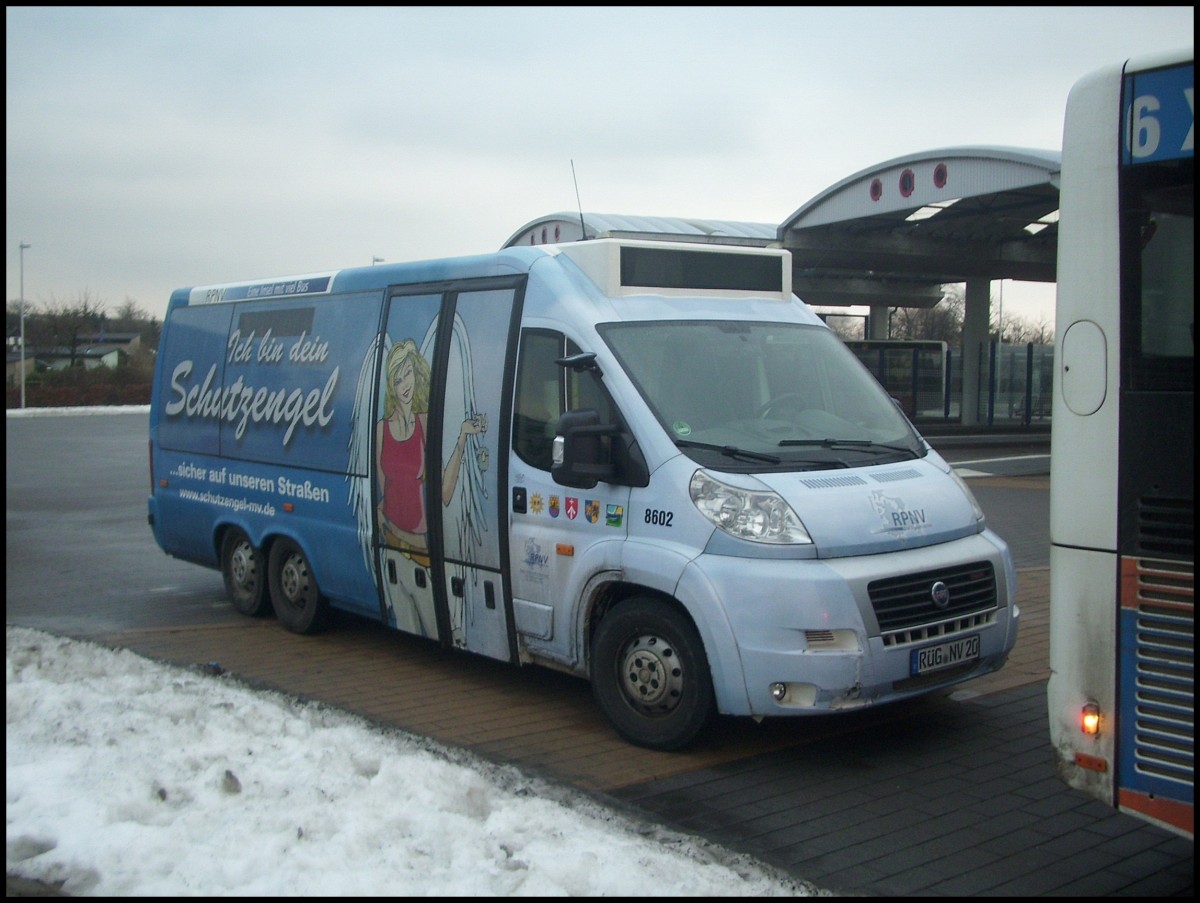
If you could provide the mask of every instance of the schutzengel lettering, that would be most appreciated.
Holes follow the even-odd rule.
[[[240,376],[229,386],[214,385],[217,367],[212,364],[202,384],[185,385],[193,371],[193,361],[185,360],[176,365],[171,378],[172,399],[165,407],[166,416],[173,417],[181,415],[192,418],[237,422],[236,438],[241,439],[249,422],[276,424],[287,423],[288,427],[282,440],[284,447],[289,444],[297,426],[328,425],[333,416],[331,400],[337,383],[340,367],[334,367],[323,389],[314,388],[306,392],[302,389],[254,387],[247,385]]]

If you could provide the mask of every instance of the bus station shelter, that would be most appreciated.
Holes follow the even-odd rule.
[[[963,342],[963,399],[978,397],[981,349],[988,340],[992,280],[1055,282],[1060,152],[1000,147],[960,147],[917,153],[893,159],[848,176],[800,206],[780,224],[568,212],[553,213],[525,224],[505,242],[504,247],[616,237],[758,247],[780,247],[792,252],[794,293],[814,307],[868,306],[868,339],[886,339],[889,307],[932,307],[944,297],[943,285],[963,283],[966,303]],[[978,423],[977,406],[963,403],[961,419],[964,426]]]

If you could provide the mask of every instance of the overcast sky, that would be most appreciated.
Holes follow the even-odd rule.
[[[24,297],[32,305],[75,302],[85,293],[112,311],[129,300],[159,318],[174,288],[390,262],[495,251],[528,220],[578,206],[590,212],[779,223],[821,191],[853,173],[908,153],[970,144],[1059,150],[1066,95],[1076,79],[1103,65],[1192,44],[1195,7],[768,7],[104,8],[6,7],[6,300]],[[1016,286],[1004,295],[1005,312],[1052,320],[1053,290],[1025,294]]]

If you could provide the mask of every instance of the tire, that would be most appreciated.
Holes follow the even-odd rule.
[[[663,601],[641,597],[624,601],[603,617],[592,639],[591,682],[595,701],[621,737],[637,746],[666,751],[680,750],[693,742],[708,724],[715,710],[711,676],[703,645],[695,626],[682,612]]]
[[[326,606],[306,556],[297,544],[287,538],[279,538],[271,547],[268,566],[270,599],[277,618],[289,631],[302,634],[315,633],[324,626]]]
[[[230,528],[224,535],[221,548],[221,570],[227,594],[234,608],[243,615],[258,617],[268,614],[271,609],[267,586],[267,569],[264,555],[252,545],[246,534],[239,528]]]

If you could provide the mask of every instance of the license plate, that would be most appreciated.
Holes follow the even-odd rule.
[[[921,675],[938,671],[978,659],[980,654],[980,636],[970,635],[943,643],[913,650],[910,654],[910,674]]]

